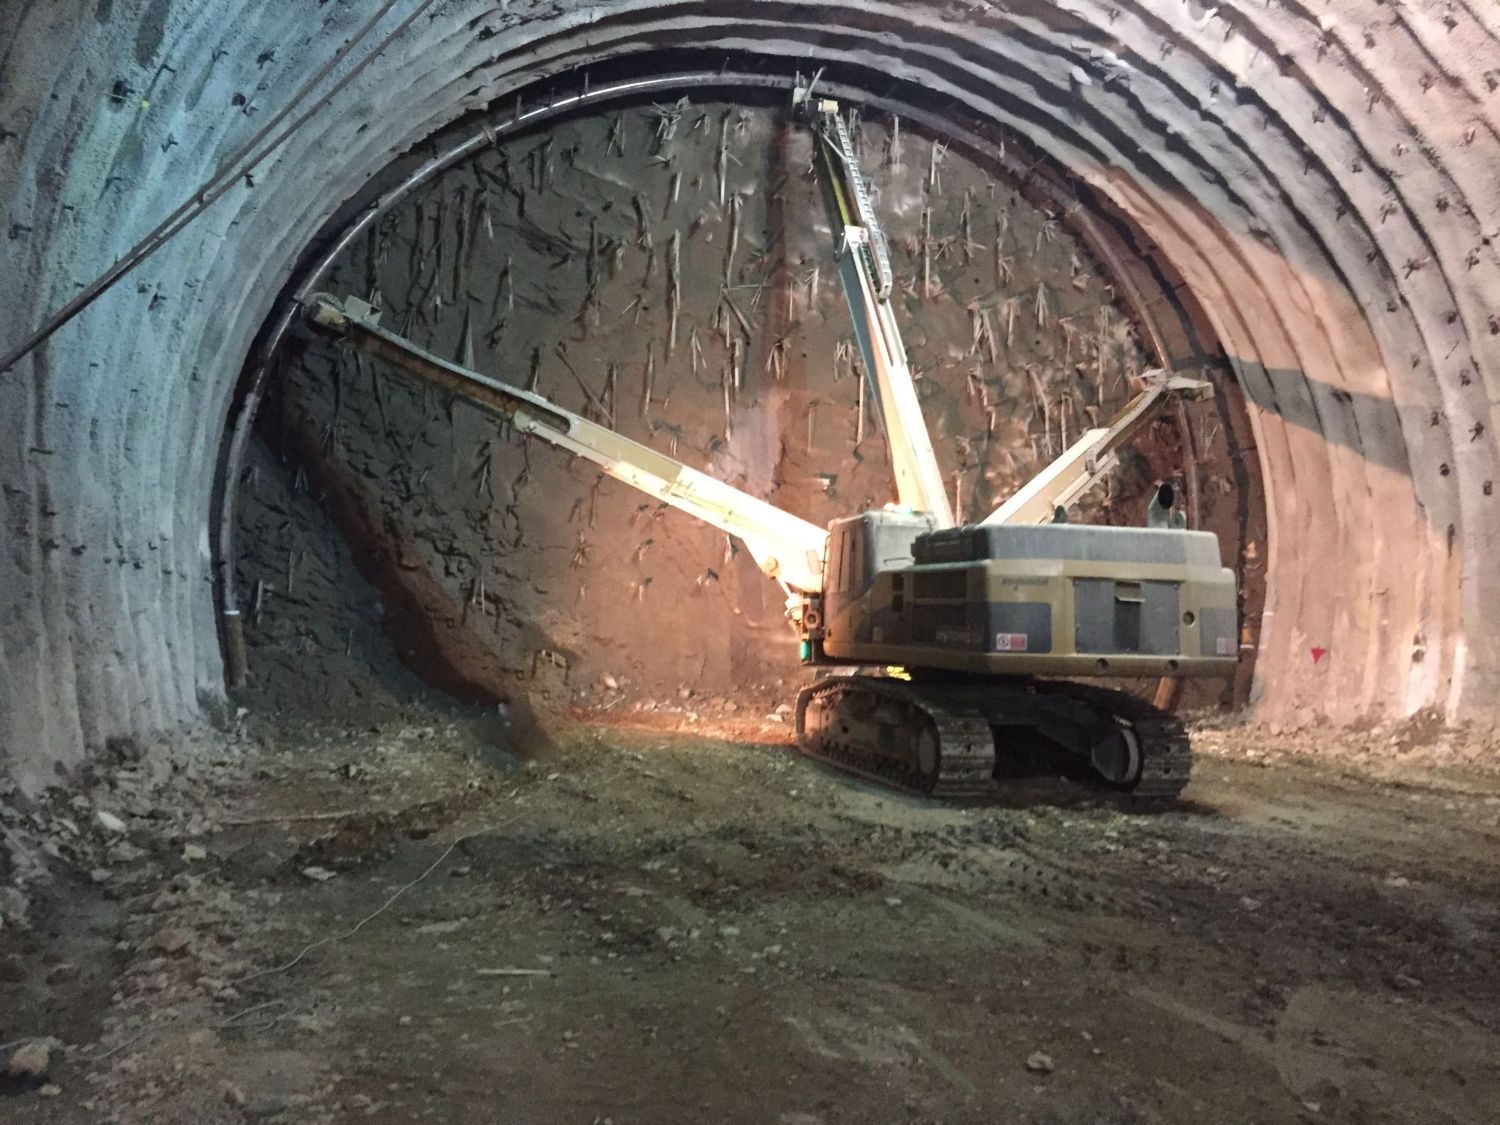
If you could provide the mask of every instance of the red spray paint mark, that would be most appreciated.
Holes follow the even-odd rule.
[[[1323,647],[1313,646],[1310,651],[1314,663],[1320,662],[1321,658],[1326,654],[1327,650]]]

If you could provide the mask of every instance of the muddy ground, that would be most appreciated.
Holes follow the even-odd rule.
[[[1369,736],[1373,751],[1422,763],[1380,772],[1296,755],[1304,741],[1210,729],[1186,802],[1163,815],[1130,815],[1099,794],[1062,781],[1020,781],[994,802],[951,808],[885,794],[800,760],[772,719],[746,725],[758,742],[648,729],[574,727],[529,741],[529,759],[496,748],[493,725],[424,711],[366,727],[281,722],[242,730],[205,749],[131,752],[71,804],[11,812],[11,843],[63,840],[47,878],[32,881],[29,929],[0,928],[0,1040],[55,1035],[46,1087],[0,1097],[0,1119],[20,1125],[105,1121],[812,1122],[1493,1121],[1500,1098],[1500,976],[1495,973],[1500,891],[1500,782],[1428,750]],[[98,809],[115,810],[123,833],[100,823]]]

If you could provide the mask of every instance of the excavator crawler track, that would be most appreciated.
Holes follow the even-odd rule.
[[[993,790],[997,747],[1004,754],[1008,732],[1023,728],[1057,740],[1061,730],[1070,731],[1078,745],[1061,747],[1087,757],[1079,747],[1094,733],[1122,730],[1131,736],[1139,762],[1131,778],[1110,785],[1143,806],[1173,801],[1189,782],[1192,752],[1186,731],[1178,719],[1128,692],[1065,681],[1005,681],[983,684],[922,684],[887,677],[833,675],[802,691],[797,702],[796,722],[799,750],[838,769],[909,792],[942,799],[982,796]]]
[[[1181,720],[1144,699],[1122,690],[1062,681],[1037,681],[1032,686],[1039,695],[1058,695],[1087,704],[1131,729],[1135,735],[1142,758],[1140,775],[1134,783],[1122,787],[1135,802],[1143,804],[1164,803],[1177,799],[1190,780],[1192,757],[1190,737]]]
[[[947,799],[980,796],[990,791],[996,754],[988,720],[982,712],[952,706],[938,694],[895,678],[834,676],[804,690],[798,698],[795,722],[801,751],[844,771],[913,793]]]

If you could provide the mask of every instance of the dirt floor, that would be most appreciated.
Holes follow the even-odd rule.
[[[1,1077],[0,1118],[10,1123],[283,1121],[782,1122],[1493,1121],[1500,1098],[1500,782],[1433,749],[1369,737],[1384,762],[1421,752],[1421,765],[1372,771],[1299,756],[1308,740],[1210,728],[1186,803],[1161,815],[1130,815],[1097,793],[1063,781],[1020,781],[994,802],[953,808],[890,795],[826,772],[793,754],[779,722],[757,720],[759,742],[635,728],[570,728],[522,758],[495,748],[496,729],[471,717],[439,720],[430,711],[367,727],[281,723],[239,730],[208,747],[123,748],[87,793],[55,805],[9,809],[11,855],[40,848],[25,904],[12,892],[0,938],[0,1041],[55,1036],[46,1070]]]

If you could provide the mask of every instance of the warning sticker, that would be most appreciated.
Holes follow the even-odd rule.
[[[995,651],[1002,652],[1025,652],[1028,648],[1028,635],[1024,633],[997,633],[995,639]]]

